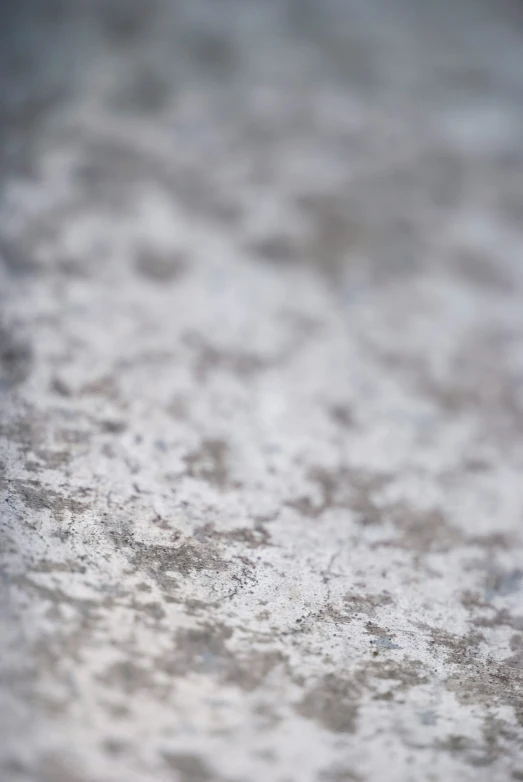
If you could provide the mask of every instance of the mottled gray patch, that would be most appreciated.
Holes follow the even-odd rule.
[[[235,657],[235,662],[228,674],[227,680],[248,692],[261,686],[273,669],[277,667],[283,667],[288,675],[289,667],[287,655],[278,650],[272,650],[268,651],[253,651],[248,654]]]
[[[210,75],[215,79],[219,78],[230,77],[236,73],[239,65],[239,50],[231,36],[226,34],[202,30],[193,32],[186,36],[184,42],[189,54],[194,60],[198,67],[205,73]]]
[[[76,766],[75,760],[69,760],[57,754],[49,754],[44,757],[38,765],[38,779],[42,782],[89,782],[89,778],[84,775]]]
[[[189,670],[214,676],[224,682],[236,685],[243,690],[249,692],[261,686],[268,674],[277,666],[282,666],[287,670],[287,656],[279,651],[253,650],[247,653],[234,653],[227,642],[233,635],[233,629],[225,625],[217,623],[205,623],[194,628],[177,630],[175,638],[175,645],[170,656],[157,659],[156,667],[171,676],[178,677],[186,675]]]
[[[141,276],[155,283],[163,285],[163,284],[177,280],[186,271],[187,265],[181,253],[172,253],[168,254],[148,249],[143,248],[138,252],[135,264],[135,268]]]
[[[150,66],[137,67],[133,69],[124,83],[119,85],[111,103],[117,106],[119,110],[132,113],[137,112],[149,116],[153,115],[161,111],[166,105],[171,96],[171,92],[167,77]]]
[[[523,571],[518,568],[508,572],[498,569],[492,569],[487,577],[486,590],[486,598],[487,602],[498,596],[505,596],[519,591],[523,575]]]
[[[477,253],[461,251],[456,257],[453,264],[457,271],[462,274],[465,280],[489,291],[496,290],[504,294],[508,294],[514,291],[514,281],[510,276],[508,271],[496,259]]]
[[[382,516],[382,512],[375,503],[374,496],[389,480],[388,476],[367,474],[342,467],[334,470],[328,470],[322,467],[317,466],[309,469],[308,476],[309,480],[319,488],[321,497],[319,502],[312,501],[309,496],[304,496],[285,502],[289,507],[293,507],[303,515],[310,518],[318,518],[326,511],[333,508],[342,508],[349,509],[356,513],[358,522],[363,525],[380,523]]]
[[[152,602],[148,603],[136,603],[137,610],[142,612],[156,621],[160,621],[166,617],[166,613],[160,602]]]
[[[79,390],[79,395],[92,396],[98,396],[105,397],[109,399],[116,399],[118,395],[118,384],[116,378],[110,375],[103,375],[84,384]]]
[[[340,196],[313,194],[305,194],[297,199],[297,204],[304,214],[311,227],[310,237],[301,249],[301,256],[308,260],[316,268],[330,277],[339,278],[340,273],[345,265],[359,247],[361,242],[361,226],[355,221],[353,213],[348,210],[346,201]]]
[[[375,679],[393,682],[390,692],[390,699],[394,699],[394,696],[398,693],[406,692],[412,688],[429,682],[429,673],[424,665],[419,661],[405,657],[400,660],[385,659],[382,655],[380,659],[372,659],[357,672],[357,680],[365,686],[373,688]]]
[[[221,188],[214,182],[211,173],[208,169],[201,170],[195,167],[180,167],[170,173],[165,184],[180,208],[189,216],[203,219],[212,223],[216,223],[230,230],[236,230],[241,219],[243,204]]]
[[[188,753],[180,753],[164,752],[163,757],[167,766],[176,773],[176,779],[180,782],[219,782],[219,778],[202,757]]]
[[[497,705],[504,705],[511,706],[514,710],[519,724],[523,726],[523,672],[505,661],[483,660],[473,654],[467,646],[463,645],[460,652],[453,658],[458,667],[456,673],[450,675],[445,682],[447,688],[455,693],[459,700],[465,704],[476,704],[485,707],[491,707]]]
[[[436,741],[436,748],[441,751],[447,752],[454,756],[460,757],[469,765],[475,768],[489,767],[500,757],[505,756],[506,752],[506,740],[512,741],[515,737],[514,730],[510,728],[506,721],[496,718],[490,714],[484,716],[482,731],[482,740],[477,741],[458,734],[451,734],[445,739]]]
[[[369,642],[373,645],[380,648],[392,650],[402,648],[392,641],[393,633],[391,634],[389,630],[381,627],[372,621],[368,621],[365,626],[366,631],[375,637]]]
[[[72,391],[68,384],[64,380],[58,376],[52,378],[50,385],[50,390],[60,396],[67,398],[72,395]]]
[[[199,627],[188,629],[181,629],[176,632],[175,645],[170,656],[157,661],[157,666],[170,675],[178,676],[186,673],[191,670],[209,673],[222,673],[229,668],[233,657],[226,645],[226,641],[232,636],[233,630],[223,625],[205,624]]]
[[[68,446],[79,446],[88,444],[92,437],[91,431],[86,429],[84,430],[69,428],[63,428],[56,431],[55,436],[57,441]]]
[[[106,753],[113,756],[117,756],[121,755],[126,752],[129,748],[127,743],[116,738],[107,738],[103,743],[103,748]]]
[[[264,260],[275,263],[296,261],[300,257],[299,248],[293,239],[283,234],[276,234],[251,242],[246,248],[249,253]]]
[[[274,2],[135,0],[22,1],[23,30],[4,36],[0,160],[5,250],[0,272],[8,282],[5,310],[25,323],[40,364],[28,383],[14,382],[0,426],[6,475],[26,485],[7,484],[2,578],[13,593],[13,625],[28,631],[30,650],[12,643],[18,673],[1,661],[24,695],[3,717],[8,724],[26,702],[42,726],[42,739],[20,730],[21,755],[32,764],[49,734],[58,751],[79,753],[72,771],[123,778],[219,779],[211,764],[230,753],[251,778],[290,782],[308,776],[327,782],[359,779],[359,759],[370,782],[385,776],[518,778],[523,715],[521,686],[523,617],[518,614],[518,475],[523,424],[518,253],[522,190],[518,85],[520,34],[505,24],[508,4],[313,0]],[[190,280],[196,306],[172,309],[160,290],[175,280],[162,248],[175,235],[176,247],[198,254],[198,274]],[[453,244],[465,217],[485,237],[493,226],[494,243],[463,259]],[[446,686],[458,695],[460,725],[442,708],[435,731],[422,707]],[[46,100],[64,78],[71,86],[69,103],[46,123]],[[246,485],[234,482],[237,446],[272,443],[242,467]],[[167,226],[148,190],[173,201],[184,220]],[[461,635],[444,627],[451,609],[469,624]],[[68,501],[83,503],[90,512],[58,524],[54,516],[75,511]],[[129,273],[141,247],[134,230],[155,258]],[[260,330],[254,348],[241,337],[245,318]],[[426,487],[433,510],[417,508],[411,492]],[[143,729],[163,739],[152,748],[132,740]],[[425,627],[404,628],[408,605]],[[390,449],[392,475],[375,475]],[[281,204],[277,227],[265,225],[275,204]],[[260,244],[241,248],[255,225]],[[62,56],[69,49],[79,69],[69,69]],[[44,777],[27,764],[13,773]],[[50,782],[60,781],[60,767],[49,770]],[[114,460],[105,475],[100,453]],[[50,19],[63,38],[48,37]],[[45,384],[61,371],[68,382]],[[412,660],[421,647],[429,662]],[[128,752],[111,743],[123,736]],[[185,478],[177,461],[187,454]],[[173,362],[172,343],[182,338]]]
[[[503,626],[510,627],[516,630],[523,630],[523,615],[519,614],[515,615],[505,608],[499,609],[492,607],[493,613],[489,617],[477,617],[474,621],[475,625],[479,627],[501,627]]]
[[[334,765],[319,772],[318,782],[363,782],[364,778],[360,775],[342,765]]]
[[[21,760],[17,758],[11,758],[7,756],[0,761],[0,772],[3,776],[3,778],[16,782],[20,779],[24,782],[29,778],[30,770],[26,764]]]
[[[368,615],[374,615],[377,608],[393,604],[392,598],[388,593],[374,594],[370,593],[362,594],[353,594],[349,593],[344,598],[344,607],[352,614],[358,614],[362,613]]]
[[[127,423],[124,421],[113,419],[107,419],[101,420],[98,424],[100,429],[103,433],[112,434],[120,434],[127,430]]]
[[[158,686],[155,681],[154,672],[149,670],[132,660],[126,660],[112,664],[98,680],[108,687],[120,690],[127,695],[135,695],[141,690],[155,690]]]
[[[204,539],[208,538],[241,544],[249,548],[257,548],[272,545],[270,541],[271,537],[270,532],[260,523],[253,528],[247,527],[243,527],[225,531],[217,529],[215,525],[211,523],[207,523],[198,529],[194,535],[199,539]]]
[[[0,238],[0,260],[4,265],[10,274],[15,275],[22,275],[36,272],[38,268],[30,252],[22,247],[19,242],[9,241],[4,238]]]
[[[324,728],[335,733],[352,733],[356,732],[359,702],[361,695],[361,689],[356,681],[342,678],[334,674],[327,674],[318,681],[306,694],[296,707],[297,712],[302,716],[319,722]]]
[[[446,629],[429,627],[423,623],[418,623],[418,625],[427,635],[430,644],[440,649],[444,649],[448,659],[453,662],[460,663],[465,660],[470,660],[476,656],[480,642],[484,640],[483,636],[480,632],[472,630],[466,635],[462,636],[448,632]]]
[[[35,148],[45,120],[62,99],[64,90],[63,83],[53,85],[45,84],[36,72],[42,65],[42,55],[33,57],[30,50],[35,48],[26,45],[26,52],[21,56],[27,60],[21,69],[26,83],[24,91],[6,90],[4,79],[10,69],[3,61],[1,74],[5,96],[0,113],[1,132],[0,157],[0,168],[5,183],[10,176],[36,180],[38,176],[38,159]],[[20,256],[16,249],[10,260],[14,262],[9,268],[15,274],[31,271],[24,253]],[[11,79],[17,79],[15,64],[15,73],[11,73]],[[8,35],[6,31],[4,42],[8,41]]]
[[[461,603],[471,614],[470,620],[476,628],[510,627],[518,631],[523,630],[523,615],[514,615],[505,607],[499,608],[490,602],[485,595],[483,598],[478,592],[466,591],[461,595]]]
[[[72,514],[80,514],[86,511],[89,507],[87,503],[79,498],[66,493],[61,493],[47,486],[41,482],[34,480],[27,481],[16,479],[10,483],[23,503],[29,508],[36,511],[45,510],[49,510],[55,518],[59,519],[63,517],[64,512],[68,511]]]
[[[354,424],[353,415],[350,408],[346,405],[340,404],[334,404],[329,409],[329,413],[333,421],[339,426],[343,428],[351,428]]]
[[[423,725],[429,727],[433,726],[437,724],[438,718],[437,714],[433,709],[423,710],[419,715],[420,721]]]
[[[155,0],[109,0],[98,4],[98,16],[102,29],[115,44],[133,44],[145,32],[148,22],[152,22],[154,15]]]
[[[31,573],[26,576],[21,576],[14,580],[18,585],[28,592],[39,596],[42,600],[50,603],[53,610],[60,606],[65,605],[77,609],[81,615],[88,615],[90,611],[97,608],[98,604],[96,600],[88,598],[77,598],[68,594],[58,587],[48,587],[36,582],[31,579]],[[59,652],[53,652],[50,640],[35,646],[34,651],[36,657],[39,657],[40,662],[56,662],[55,658],[59,657]],[[73,652],[73,643],[68,644],[68,651],[72,656]],[[61,645],[63,639],[54,639]]]
[[[110,535],[116,547],[125,551],[130,560],[135,567],[146,572],[152,576],[164,581],[164,574],[170,571],[178,573],[182,576],[187,575],[194,571],[200,571],[219,572],[227,569],[228,565],[209,544],[203,545],[199,543],[188,541],[173,545],[161,545],[147,544],[134,538],[129,532],[113,530]]]
[[[517,375],[507,364],[505,357],[512,338],[506,331],[500,329],[482,331],[464,338],[462,346],[451,355],[446,379],[436,378],[430,370],[426,358],[422,356],[406,356],[399,351],[381,351],[369,345],[369,349],[404,383],[408,382],[416,393],[427,398],[450,419],[466,414],[474,416],[484,434],[490,441],[504,447],[515,431],[521,432],[523,423],[523,402],[520,391],[520,383]]]
[[[9,389],[22,383],[28,378],[32,364],[32,351],[31,347],[27,341],[23,340],[15,334],[13,330],[8,328],[4,325],[0,325],[0,389]]]
[[[223,440],[209,439],[203,441],[198,449],[186,455],[184,459],[187,466],[187,474],[192,477],[197,479],[206,481],[220,488],[224,488],[227,484],[229,480],[228,465],[228,446]]]
[[[8,441],[16,445],[21,452],[27,455],[42,447],[45,437],[45,428],[40,417],[31,410],[26,408],[19,413],[15,413],[4,420],[0,419],[0,435]]]
[[[81,563],[70,560],[66,562],[55,562],[48,560],[41,560],[31,566],[31,573],[54,573],[58,572],[73,573],[85,573],[87,569],[86,565]]]
[[[249,352],[240,350],[224,350],[212,345],[199,335],[192,333],[185,336],[186,343],[195,350],[196,355],[194,369],[197,380],[205,381],[210,373],[219,370],[229,372],[241,378],[247,379],[270,367],[274,364],[274,360],[262,358]]]
[[[77,187],[87,201],[99,201],[118,213],[124,213],[131,208],[133,195],[139,183],[147,182],[156,179],[154,158],[147,154],[138,152],[128,145],[115,143],[111,140],[99,139],[82,147],[82,156],[74,171]],[[166,177],[163,171],[162,180]]]
[[[32,466],[31,471],[36,472],[49,469],[52,470],[60,469],[69,463],[73,455],[71,449],[63,450],[50,450],[42,448],[34,449],[34,453],[40,462],[26,462],[26,470],[28,464]]]
[[[371,639],[370,643],[375,647],[388,650],[398,650],[403,648],[392,641],[387,637],[379,637],[377,638]]]
[[[320,489],[322,497],[319,503],[315,503],[307,496],[298,498],[287,502],[288,506],[297,509],[301,514],[310,518],[317,518],[322,515],[324,511],[335,506],[337,496],[339,493],[340,474],[336,473],[332,473],[322,468],[317,467],[312,469],[309,474],[309,480],[317,484]]]
[[[173,397],[167,408],[167,411],[170,416],[176,420],[181,421],[187,419],[189,412],[189,404],[187,399],[182,395],[178,394]]]
[[[412,551],[417,555],[427,554],[433,552],[444,552],[464,543],[465,537],[460,530],[448,522],[443,513],[437,509],[426,511],[417,510],[406,504],[401,503],[388,510],[388,515],[398,533],[396,537],[376,543],[375,547],[389,546],[401,548]]]

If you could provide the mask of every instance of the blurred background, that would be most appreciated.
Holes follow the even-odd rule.
[[[1,652],[0,777],[7,782],[191,782],[352,782],[523,779],[522,729],[523,203],[523,7],[515,0],[25,0],[3,4],[0,16],[0,409],[2,631]]]

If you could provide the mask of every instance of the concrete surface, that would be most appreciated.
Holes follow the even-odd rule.
[[[2,504],[1,779],[8,782],[429,782],[523,780],[523,145],[523,8],[511,2],[337,1],[45,2],[3,11],[0,236],[2,316],[0,334]]]

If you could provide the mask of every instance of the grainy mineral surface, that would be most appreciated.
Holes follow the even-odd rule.
[[[3,12],[0,78],[0,268],[1,650],[0,777],[4,782],[504,782],[523,778],[523,6],[504,0],[258,0],[26,2]]]

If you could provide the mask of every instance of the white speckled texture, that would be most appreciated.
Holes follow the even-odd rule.
[[[6,782],[501,782],[523,779],[523,9],[516,1],[241,0],[42,2],[4,13],[7,33],[1,56],[0,171],[0,403],[2,632],[1,655],[0,778]]]

